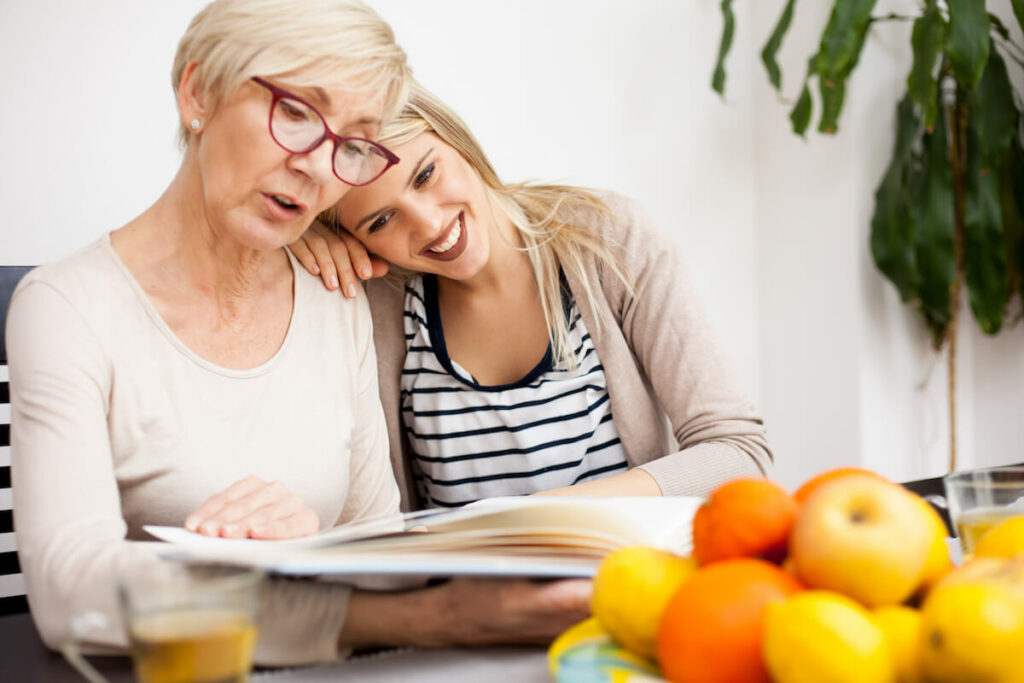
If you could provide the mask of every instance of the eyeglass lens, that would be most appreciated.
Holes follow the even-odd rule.
[[[324,121],[316,111],[299,100],[281,96],[273,107],[271,119],[271,132],[277,142],[291,153],[304,153],[324,139],[326,129]],[[357,185],[366,183],[380,175],[388,165],[388,160],[379,148],[365,140],[350,139],[336,142],[333,161],[335,174],[346,182]]]

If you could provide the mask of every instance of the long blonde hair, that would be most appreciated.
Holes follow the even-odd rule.
[[[591,281],[586,265],[592,258],[603,264],[632,291],[632,284],[613,248],[604,237],[588,226],[599,220],[611,218],[611,209],[593,191],[573,186],[531,183],[503,184],[477,141],[461,118],[436,97],[413,81],[405,108],[382,128],[379,141],[386,146],[399,146],[426,132],[432,132],[460,153],[482,180],[487,198],[493,208],[504,212],[517,230],[537,282],[554,359],[575,368],[576,362],[569,336],[569,326],[562,303],[562,285],[559,273],[560,265],[568,266],[579,278],[583,292],[592,310],[596,310],[595,288],[599,285]],[[321,219],[336,229],[343,228],[343,223],[334,206]],[[394,269],[400,279],[407,279],[414,274]]]

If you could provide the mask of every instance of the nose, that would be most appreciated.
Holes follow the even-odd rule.
[[[425,195],[414,195],[407,199],[406,206],[402,209],[415,235],[422,239],[432,241],[436,239],[445,227],[442,223],[442,213],[438,204]]]
[[[325,185],[336,183],[345,188],[350,187],[343,183],[334,175],[333,168],[334,144],[330,139],[324,139],[317,147],[307,152],[299,154],[290,154],[288,166],[305,175],[318,185]]]

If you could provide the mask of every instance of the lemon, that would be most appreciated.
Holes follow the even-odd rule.
[[[765,663],[774,683],[884,683],[895,681],[895,672],[883,629],[876,624],[867,610],[846,596],[828,591],[811,590],[795,594],[784,602],[768,605],[765,614],[763,649]]]
[[[656,638],[660,618],[669,600],[683,583],[697,569],[693,560],[649,547],[636,546],[622,549],[608,556],[601,564],[595,577],[591,605],[593,615],[616,641],[637,654],[653,659],[656,653]]]
[[[981,560],[953,573],[930,593],[922,608],[921,657],[922,672],[927,680],[937,683],[959,681],[985,681],[989,683],[1024,683],[1024,669],[1019,660],[1024,650],[1024,603],[1018,568],[1008,566],[1015,560]]]
[[[1009,518],[999,523],[984,534],[978,542],[974,549],[974,557],[996,557],[1009,558],[1024,552],[1024,516],[1018,516]]]
[[[874,610],[872,614],[876,624],[883,630],[895,670],[897,683],[917,683],[920,679],[920,647],[921,615],[917,610],[904,606],[886,606]]]

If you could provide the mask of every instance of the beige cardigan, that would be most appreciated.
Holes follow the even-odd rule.
[[[630,466],[640,466],[655,478],[664,495],[705,495],[722,481],[736,477],[766,475],[773,461],[765,439],[762,420],[757,416],[728,363],[670,237],[658,231],[637,203],[615,195],[605,196],[615,218],[595,218],[592,228],[618,249],[621,260],[634,283],[635,297],[608,268],[591,258],[584,264],[587,277],[597,288],[595,309],[583,294],[580,273],[563,263],[566,277],[604,368],[615,421]],[[382,279],[367,284],[377,349],[379,386],[388,426],[392,463],[401,491],[404,510],[423,507],[412,479],[410,447],[404,436],[400,406],[400,382],[405,353],[403,321],[404,292]],[[666,416],[671,429],[665,429]]]

